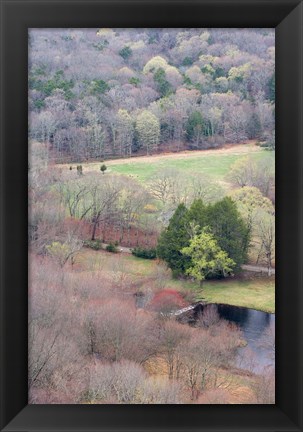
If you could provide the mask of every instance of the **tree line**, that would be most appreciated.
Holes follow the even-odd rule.
[[[47,143],[51,160],[80,162],[89,159],[99,159],[116,156],[128,157],[137,154],[150,154],[168,150],[201,149],[252,139],[263,141],[270,147],[274,148],[274,111],[275,91],[274,58],[274,34],[273,30],[251,29],[155,29],[116,30],[108,29],[64,30],[40,30],[31,30],[29,38],[29,92],[30,138]]]

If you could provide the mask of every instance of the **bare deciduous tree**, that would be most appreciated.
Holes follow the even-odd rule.
[[[161,349],[163,357],[167,365],[168,369],[168,375],[170,379],[176,378],[177,379],[179,378],[182,359],[181,354],[179,349],[181,344],[188,340],[190,333],[190,329],[183,325],[178,323],[175,321],[170,320],[165,322],[161,331],[160,337],[161,343]]]
[[[72,265],[76,255],[81,249],[84,243],[76,237],[74,235],[72,232],[68,232],[64,243],[58,242],[54,242],[47,246],[46,248],[50,256],[58,263],[62,269],[66,263],[71,260]]]
[[[262,257],[265,261],[268,270],[268,274],[270,277],[272,268],[273,260],[275,256],[275,217],[261,210],[258,215],[257,234],[257,239],[259,247],[258,260]]]
[[[105,365],[99,364],[92,366],[89,394],[92,399],[100,399],[100,400],[108,403],[114,401],[125,404],[136,403],[137,395],[140,387],[146,378],[146,374],[141,366],[133,362],[123,360],[123,361]]]
[[[274,368],[266,368],[262,374],[257,376],[253,387],[258,403],[263,404],[275,404],[275,372]]]
[[[264,349],[268,352],[268,357],[273,363],[275,359],[275,327],[274,322],[271,322],[264,332],[259,343],[260,347]]]

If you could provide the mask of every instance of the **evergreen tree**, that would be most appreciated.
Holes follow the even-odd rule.
[[[124,60],[128,60],[129,58],[132,54],[132,49],[128,46],[123,47],[119,52],[119,54]]]
[[[221,249],[225,251],[228,255],[236,264],[236,269],[239,269],[243,263],[247,260],[247,256],[250,239],[250,232],[239,212],[236,205],[231,198],[225,197],[224,199],[208,207],[207,216],[208,221],[207,224],[210,228],[213,235]]]
[[[159,92],[162,97],[168,96],[172,91],[172,87],[166,78],[166,74],[163,68],[160,68],[155,72],[154,77],[154,82],[156,83],[158,92]]]
[[[207,217],[207,212],[208,206],[205,205],[201,199],[194,200],[188,212],[188,219],[189,223],[193,223],[193,224],[198,226],[199,228],[199,232],[205,226],[206,226],[208,220]]]
[[[202,138],[203,132],[204,123],[202,115],[199,111],[194,111],[189,117],[187,123],[186,128],[187,140],[191,142],[198,146]]]
[[[268,95],[269,99],[271,102],[275,102],[275,73],[273,73],[273,74],[268,82]]]
[[[169,225],[166,230],[162,232],[159,238],[157,248],[157,256],[165,261],[173,271],[175,275],[177,275],[185,272],[190,262],[190,258],[185,256],[181,252],[182,249],[189,244],[190,236],[188,230],[188,211],[184,204],[180,204],[176,210],[170,221]]]
[[[249,139],[258,139],[261,137],[262,131],[262,127],[259,116],[256,112],[253,112],[250,118],[247,123],[246,128],[247,135]]]
[[[235,270],[239,270],[242,264],[246,262],[250,238],[250,230],[242,218],[234,201],[228,197],[225,198],[213,205],[206,205],[200,200],[195,200],[188,211],[184,204],[180,204],[170,221],[168,228],[161,235],[158,242],[157,253],[158,257],[166,261],[169,267],[177,274],[185,273],[192,264],[190,255],[182,254],[181,250],[189,245],[192,240],[201,234],[206,227],[218,246],[234,263]],[[205,277],[222,277],[222,271],[218,271],[216,275],[214,270]]]
[[[103,163],[100,167],[100,171],[101,171],[103,175],[107,169],[107,166],[104,164]]]

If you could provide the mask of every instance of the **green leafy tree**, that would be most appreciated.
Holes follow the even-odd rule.
[[[228,255],[226,252],[221,249],[214,237],[207,227],[205,227],[200,234],[193,237],[190,242],[189,246],[185,247],[180,252],[191,259],[191,266],[186,270],[186,274],[194,278],[200,282],[200,286],[202,286],[205,279],[220,275],[221,277],[225,277],[231,275],[236,264]]]
[[[157,256],[165,261],[172,270],[175,275],[184,273],[190,261],[190,259],[186,257],[181,253],[181,249],[189,244],[190,235],[188,231],[188,211],[184,204],[180,204],[172,217],[166,230],[162,232],[159,238],[157,248]]]

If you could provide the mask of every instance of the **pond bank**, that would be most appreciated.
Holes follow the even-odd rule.
[[[209,303],[224,304],[232,306],[244,307],[268,313],[275,313],[275,281],[274,277],[270,277],[256,277],[248,280],[238,279],[233,279],[217,281],[206,281],[202,290],[203,291],[197,289],[196,300],[197,302],[203,300]]]
[[[260,311],[244,307],[240,307],[223,304],[199,304],[194,309],[196,320],[203,314],[206,319],[213,319],[217,317],[226,321],[237,325],[243,333],[243,337],[248,344],[244,347],[240,348],[237,362],[240,367],[245,369],[249,369],[255,372],[259,372],[265,367],[274,366],[275,348],[275,314]]]

